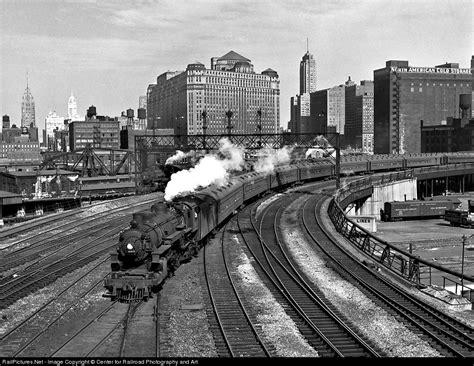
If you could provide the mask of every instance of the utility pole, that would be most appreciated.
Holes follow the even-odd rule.
[[[461,268],[461,297],[462,295],[464,284],[464,253],[466,241],[474,235],[474,234],[473,234],[468,237],[465,235],[462,236],[462,249]]]

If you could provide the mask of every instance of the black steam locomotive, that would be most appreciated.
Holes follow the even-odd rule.
[[[153,205],[150,210],[135,213],[129,228],[123,231],[120,235],[117,251],[111,255],[111,265],[112,273],[104,280],[104,285],[108,292],[105,296],[122,301],[134,301],[151,298],[154,291],[159,289],[166,277],[171,273],[184,261],[188,260],[199,251],[205,240],[224,220],[250,200],[269,192],[292,184],[314,180],[331,178],[335,176],[335,166],[329,159],[323,159],[310,162],[303,162],[279,167],[269,174],[251,172],[240,175],[223,187],[210,186],[187,196],[175,198],[172,202],[159,202]],[[474,154],[419,154],[407,156],[386,156],[343,159],[341,163],[341,174],[365,174],[380,171],[409,169],[417,167],[446,165],[452,163],[474,162]]]

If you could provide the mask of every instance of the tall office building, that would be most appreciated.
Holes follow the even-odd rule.
[[[148,128],[168,129],[172,128],[176,134],[213,134],[252,134],[260,132],[260,124],[262,133],[278,133],[280,123],[279,78],[276,71],[267,68],[260,75],[254,71],[250,60],[232,51],[221,57],[212,57],[211,62],[211,68],[207,69],[202,63],[196,62],[188,65],[186,71],[166,72],[158,76],[156,84],[149,85],[147,92],[147,120]],[[207,129],[203,129],[205,122]]]
[[[314,92],[310,94],[311,112],[309,127],[305,132],[320,133],[339,133],[344,136],[345,122],[345,85],[340,85],[330,88]]]
[[[312,54],[307,51],[300,62],[299,77],[300,94],[291,98],[291,105],[295,107],[294,113],[291,114],[291,118],[288,127],[293,133],[302,133],[313,132],[314,126],[311,126],[311,110],[310,93],[316,92],[316,62]]]
[[[59,116],[54,110],[54,112],[50,111],[48,115],[45,119],[45,128],[43,136],[43,142],[45,146],[49,149],[53,149],[54,142],[54,138],[55,130],[62,130],[65,128],[64,121],[64,117]],[[68,110],[68,119],[70,114]]]
[[[288,123],[288,130],[294,133],[296,133],[297,129],[297,123],[298,105],[298,101],[297,96],[290,98],[290,119]]]
[[[21,109],[21,127],[36,127],[35,120],[35,104],[34,99],[29,88],[28,79],[27,80],[27,86],[24,93],[22,98]]]
[[[364,153],[373,154],[374,130],[374,90],[373,81],[364,80],[358,85],[350,81],[346,82],[345,93],[345,113],[344,144],[355,149],[359,149]]]
[[[460,68],[458,63],[448,63],[433,67],[417,67],[409,66],[408,61],[401,61],[391,60],[386,62],[386,67],[374,71],[374,153],[378,154],[397,153],[421,153],[421,144],[420,121],[423,120],[424,126],[438,125],[442,123],[446,123],[447,117],[459,118],[460,114],[459,107],[459,95],[471,93],[472,89],[473,76],[469,68]]]
[[[84,118],[79,115],[77,111],[77,103],[76,99],[73,94],[73,92],[71,92],[71,95],[68,100],[68,106],[67,119],[72,120],[84,120]]]
[[[308,50],[300,62],[300,95],[307,93],[311,93],[316,91],[316,62],[312,54],[311,55]]]

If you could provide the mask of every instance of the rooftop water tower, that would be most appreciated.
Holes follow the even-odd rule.
[[[133,127],[134,111],[133,109],[129,108],[126,113],[127,119],[127,126],[132,127]]]
[[[471,108],[472,98],[471,94],[460,94],[459,99],[459,106],[461,110],[461,118],[463,119],[467,119],[469,118],[471,114],[470,112]]]

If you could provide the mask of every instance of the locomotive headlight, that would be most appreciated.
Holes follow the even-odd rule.
[[[126,250],[132,251],[134,248],[132,244],[130,243],[128,243],[126,247],[128,249]]]

